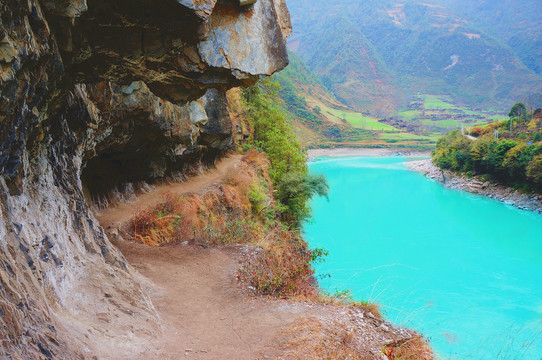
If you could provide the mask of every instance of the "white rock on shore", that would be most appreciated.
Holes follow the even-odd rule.
[[[440,182],[446,187],[465,191],[486,196],[517,207],[521,209],[536,211],[542,214],[542,194],[527,194],[521,193],[514,189],[493,181],[487,181],[483,182],[475,177],[469,178],[464,175],[459,175],[448,170],[443,170],[438,167],[429,159],[425,160],[421,160],[408,162],[407,166],[412,170],[420,172],[430,178]]]

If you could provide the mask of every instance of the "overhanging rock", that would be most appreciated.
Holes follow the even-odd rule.
[[[260,0],[253,5],[242,7],[234,0],[2,0],[0,6],[0,355],[20,359],[87,359],[102,358],[114,352],[121,358],[125,350],[145,352],[145,334],[163,331],[147,294],[147,286],[110,242],[91,211],[88,199],[103,189],[87,187],[98,177],[107,177],[115,187],[124,182],[156,179],[206,159],[211,162],[234,141],[224,91],[234,86],[253,84],[261,74],[270,74],[288,65],[284,36],[289,32],[289,20],[283,0]],[[118,170],[115,174],[105,171],[108,165]],[[105,323],[115,334],[104,330]]]

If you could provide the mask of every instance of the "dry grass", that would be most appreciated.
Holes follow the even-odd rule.
[[[435,358],[433,351],[428,343],[421,335],[417,335],[408,340],[390,344],[384,348],[384,354],[387,356],[389,360],[434,360]]]
[[[378,319],[383,319],[379,304],[373,302],[361,301],[354,301],[350,292],[351,291],[343,291],[335,294],[321,293],[321,294],[318,300],[319,303],[337,306],[344,306],[361,309],[369,313],[373,316]]]
[[[138,213],[130,222],[130,231],[134,240],[150,246],[159,246],[169,243],[184,241],[195,241],[209,245],[216,245],[236,243],[254,243],[263,244],[265,237],[264,230],[266,219],[261,216],[260,208],[273,205],[272,186],[267,172],[268,162],[264,155],[254,151],[249,151],[245,156],[237,169],[228,174],[221,185],[206,192],[202,195],[192,194],[176,197],[169,195],[164,196],[164,202],[150,209]],[[250,197],[252,188],[258,190],[257,197],[264,205],[256,202]]]
[[[362,307],[365,309],[377,318],[382,319],[383,317],[380,310],[380,305],[376,303],[372,302],[363,302],[358,305]]]
[[[283,350],[276,360],[294,360],[298,359],[309,360],[345,359],[380,360],[386,359],[393,360],[434,360],[435,358],[427,342],[420,336],[412,332],[410,337],[390,343],[390,338],[397,336],[381,332],[379,322],[372,324],[372,320],[367,320],[362,331],[360,324],[341,315],[349,312],[348,306],[334,306],[335,310],[340,312],[333,315],[326,309],[324,314],[320,313],[317,317],[304,318],[295,322],[279,334],[279,341]]]
[[[282,332],[281,337],[283,337],[285,351],[275,359],[280,360],[321,360],[325,359],[342,360],[380,360],[368,351],[357,348],[355,331],[348,328],[345,324],[335,321],[328,323],[324,323],[314,318],[307,318],[296,322],[284,331]]]

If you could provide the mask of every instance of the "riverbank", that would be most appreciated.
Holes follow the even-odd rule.
[[[517,207],[518,208],[542,213],[542,194],[524,194],[510,187],[508,187],[494,181],[482,181],[476,177],[468,177],[464,175],[459,175],[448,170],[443,170],[438,167],[429,159],[408,162],[407,166],[412,170],[420,172],[430,178],[438,181],[448,188],[466,191],[472,193],[482,195]]]
[[[330,157],[353,156],[406,156],[410,157],[423,156],[430,156],[430,151],[411,150],[387,148],[336,148],[334,149],[311,149],[307,150],[308,159],[310,160],[317,157]]]

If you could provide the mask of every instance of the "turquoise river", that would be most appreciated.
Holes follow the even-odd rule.
[[[312,201],[313,221],[304,226],[305,235],[311,246],[329,250],[326,262],[317,265],[317,272],[321,286],[328,292],[350,289],[354,299],[378,302],[388,320],[421,331],[431,342],[440,359],[507,360],[542,360],[542,215],[518,209],[487,198],[446,188],[418,173],[408,170],[403,157],[323,157],[314,159],[309,165],[312,173],[326,175],[330,186],[329,199],[317,198]]]

